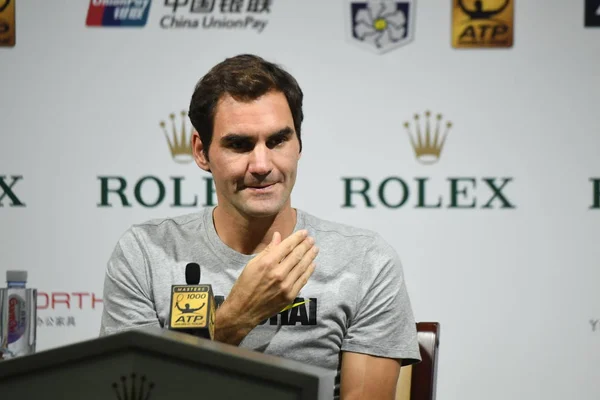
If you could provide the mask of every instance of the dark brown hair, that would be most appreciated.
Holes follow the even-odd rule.
[[[218,101],[223,95],[228,94],[238,101],[249,101],[254,100],[270,91],[278,91],[284,94],[290,108],[294,123],[294,128],[302,151],[301,130],[301,125],[303,118],[302,104],[303,94],[295,78],[279,66],[255,55],[244,54],[228,58],[213,67],[197,84],[191,99],[188,115],[194,128],[198,133],[204,147],[204,153],[208,160],[208,150],[212,140],[213,132],[214,118]]]

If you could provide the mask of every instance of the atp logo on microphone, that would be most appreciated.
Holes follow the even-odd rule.
[[[214,298],[211,285],[204,284],[202,285],[173,285],[171,295],[171,307],[169,329],[198,335],[212,339],[214,335],[214,313],[215,309]]]
[[[204,326],[206,319],[206,314],[208,299],[208,288],[197,286],[184,286],[182,287],[175,287],[173,293],[175,300],[172,304],[172,308],[171,313],[172,317],[171,324],[172,327],[191,328]]]

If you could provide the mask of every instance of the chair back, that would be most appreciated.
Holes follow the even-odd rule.
[[[417,332],[420,351],[422,362],[401,368],[396,394],[396,400],[435,400],[436,396],[437,368],[438,362],[439,344],[440,324],[437,322],[417,322]]]

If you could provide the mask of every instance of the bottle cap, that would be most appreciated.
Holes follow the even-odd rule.
[[[8,270],[6,273],[6,281],[9,282],[26,282],[27,280],[27,271],[19,270]]]

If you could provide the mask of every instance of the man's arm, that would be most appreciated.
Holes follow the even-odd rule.
[[[342,400],[373,399],[393,400],[396,396],[396,389],[401,365],[407,366],[420,360],[416,326],[400,260],[395,250],[377,234],[365,251],[360,280],[356,310],[351,317],[342,346],[342,357],[340,377],[340,394]]]
[[[400,371],[401,360],[390,358],[378,357],[365,354],[349,352],[342,352],[340,395],[340,400],[394,400],[396,395],[396,388]]]
[[[106,335],[128,329],[144,326],[159,326],[160,324],[154,305],[147,272],[148,268],[146,259],[140,242],[132,229],[128,229],[121,237],[115,247],[107,264],[104,283],[103,296],[103,311],[101,321],[100,336]]]

